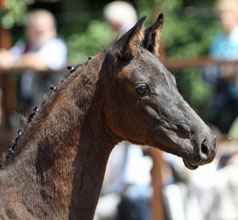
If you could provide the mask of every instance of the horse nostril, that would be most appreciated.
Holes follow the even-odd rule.
[[[209,151],[207,145],[206,146],[203,142],[201,149],[202,153],[205,153],[203,154],[208,155]]]
[[[209,148],[206,143],[206,140],[204,140],[201,146],[201,157],[204,159],[208,159],[209,155]]]

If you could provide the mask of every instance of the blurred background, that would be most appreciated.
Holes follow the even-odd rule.
[[[23,25],[26,20],[26,16],[29,11],[35,8],[42,8],[50,10],[55,16],[57,21],[57,27],[59,36],[64,39],[68,47],[68,63],[74,65],[85,61],[87,57],[95,54],[100,51],[115,39],[116,34],[114,34],[103,18],[103,7],[110,1],[84,1],[62,0],[27,0],[23,1],[11,0],[1,0],[1,10],[0,19],[2,27],[6,29],[10,32],[12,45],[20,38],[24,38]],[[190,1],[182,0],[171,0],[167,1],[157,0],[137,0],[131,2],[138,13],[138,17],[145,15],[147,16],[146,25],[150,24],[153,19],[160,12],[165,13],[165,24],[163,30],[163,38],[164,52],[163,56],[167,58],[188,58],[207,55],[214,35],[218,32],[220,27],[214,9],[214,1],[204,1],[194,0]],[[172,72],[175,73],[180,72],[176,76],[179,88],[184,97],[201,116],[204,120],[209,120],[207,112],[208,104],[213,92],[213,88],[203,81],[200,73],[200,69],[178,70]]]
[[[230,160],[238,151],[238,125],[237,118],[238,98],[237,82],[238,72],[237,64],[238,58],[237,52],[233,57],[222,57],[210,56],[215,36],[223,30],[220,15],[223,8],[215,9],[216,0],[133,0],[128,2],[136,9],[138,17],[147,16],[145,24],[146,28],[162,11],[165,18],[160,50],[160,59],[175,76],[178,88],[184,98],[192,107],[214,131],[217,135],[218,155],[212,170],[201,172],[196,176],[181,166],[180,162],[176,162],[168,156],[158,152],[152,153],[153,165],[152,179],[155,196],[153,202],[153,219],[206,220],[238,220],[238,205],[236,197],[232,207],[237,212],[230,216],[225,214],[218,217],[208,210],[217,210],[220,206],[214,202],[223,195],[214,182],[219,182],[221,177],[214,176],[220,168],[224,168],[228,164],[237,164],[237,159]],[[27,14],[34,9],[45,9],[51,12],[56,20],[58,37],[64,41],[67,47],[67,65],[74,66],[85,61],[108,46],[116,37],[118,33],[114,32],[108,24],[103,13],[104,6],[112,1],[104,0],[26,0],[22,1],[16,0],[0,0],[0,48],[9,49],[20,39],[25,39],[24,28],[27,22]],[[20,78],[18,74],[7,74],[2,70],[0,74],[0,151],[1,155],[7,151],[12,139],[16,136],[16,131],[22,128],[21,115],[23,110],[19,108],[18,86]],[[218,76],[215,72],[219,72],[219,80],[225,71],[224,81],[228,86],[230,80],[236,85],[232,91],[235,97],[231,104],[227,102],[224,110],[214,118],[217,108],[214,104],[214,98],[219,91],[219,87],[212,82]],[[237,178],[232,182],[236,188],[232,189],[230,198],[233,202],[233,196],[238,197]],[[236,17],[236,29],[233,48],[238,48],[238,35],[237,29],[238,21]],[[222,126],[227,117],[232,115],[230,124]],[[232,4],[238,15],[238,2],[234,0]],[[202,185],[207,180],[208,176],[212,176],[213,182],[209,182],[206,186]],[[233,177],[238,175],[237,170],[227,173]],[[194,188],[195,196],[189,189]],[[157,165],[156,158],[161,161]],[[191,214],[191,206],[195,214]],[[230,213],[233,211],[226,210],[225,213]],[[181,205],[174,205],[175,201]],[[222,96],[216,100],[221,101]],[[203,182],[199,185],[199,179]],[[105,217],[100,219],[111,219]],[[231,112],[227,109],[232,108]],[[207,202],[210,198],[211,203]],[[224,120],[218,120],[224,117]]]

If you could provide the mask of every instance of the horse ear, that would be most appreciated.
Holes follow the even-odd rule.
[[[144,32],[143,34],[142,28],[144,21],[146,18],[146,16],[144,16],[136,23],[134,27],[133,27],[119,39],[116,43],[117,48],[118,50],[118,54],[120,58],[129,58],[135,56],[137,49],[141,43],[144,37]]]
[[[156,56],[158,56],[159,50],[159,43],[161,35],[161,33],[163,25],[164,17],[162,13],[161,13],[153,24],[148,28],[144,31],[144,39],[142,43],[143,47],[148,50]]]

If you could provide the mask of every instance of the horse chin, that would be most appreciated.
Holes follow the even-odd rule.
[[[197,169],[198,167],[198,165],[194,165],[188,161],[187,162],[184,158],[183,160],[184,164],[188,169],[193,170]]]
[[[193,163],[188,160],[184,159],[182,155],[177,152],[170,149],[170,150],[169,152],[166,146],[166,145],[159,144],[161,145],[159,145],[160,147],[158,148],[169,153],[174,154],[172,155],[177,155],[178,157],[182,157],[183,159],[183,160],[185,167],[186,167],[191,170],[194,170],[198,168],[198,165],[193,164]],[[154,146],[156,145],[150,144],[146,144],[150,146]]]

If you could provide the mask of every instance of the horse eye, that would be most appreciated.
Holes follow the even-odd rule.
[[[148,94],[149,90],[148,86],[145,84],[138,84],[135,88],[138,94],[140,95],[144,95]]]

